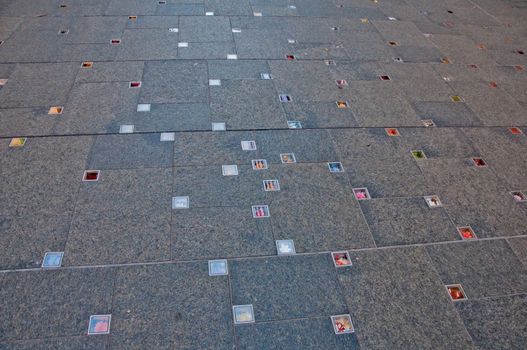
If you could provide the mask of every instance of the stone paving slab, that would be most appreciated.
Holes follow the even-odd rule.
[[[0,248],[0,349],[314,349],[496,349],[520,349],[526,341],[527,249],[526,213],[527,179],[527,88],[526,5],[520,1],[347,0],[343,1],[219,0],[0,0]],[[112,315],[109,330],[101,322],[91,329],[105,334],[87,334],[90,315]],[[455,300],[450,284],[459,284],[465,298]],[[441,204],[430,208],[426,196],[437,196]],[[473,238],[459,232],[467,225],[473,230]]]

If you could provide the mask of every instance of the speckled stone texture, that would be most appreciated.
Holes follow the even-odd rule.
[[[482,349],[524,349],[527,341],[527,201],[517,201],[512,193],[527,192],[527,5],[517,0],[107,0],[0,0],[0,349],[174,349],[182,350]],[[112,315],[109,334],[88,335],[89,317],[100,314]],[[232,313],[235,305],[253,305],[254,322],[236,324]],[[349,334],[336,334],[330,316],[349,314],[354,328]],[[209,260],[226,259],[228,275],[209,276]],[[63,252],[60,268],[41,268],[46,252]],[[278,257],[278,240],[293,240],[296,253]],[[445,285],[461,284],[467,300],[453,301]],[[336,267],[331,252],[348,252],[351,265]],[[457,230],[469,225],[477,237],[465,241]],[[82,181],[85,170],[99,170],[98,181]],[[267,206],[269,217],[253,217],[253,206]],[[439,196],[442,206],[429,208],[424,196]],[[188,208],[173,207],[173,197],[188,197]],[[237,165],[237,175],[223,176],[222,165]],[[366,187],[371,199],[356,198],[353,190]],[[280,190],[265,191],[265,180],[277,180]],[[331,173],[328,162],[341,162],[344,171]],[[226,131],[213,131],[213,123],[224,123]],[[242,142],[255,142],[253,150],[242,150]],[[487,166],[477,167],[473,157],[482,158]],[[133,133],[121,133],[123,125],[132,126]],[[60,114],[48,114],[52,107],[62,107]],[[424,156],[416,160],[411,151],[422,151]],[[295,162],[284,162],[283,153],[295,158]],[[397,137],[386,132],[397,127]]]

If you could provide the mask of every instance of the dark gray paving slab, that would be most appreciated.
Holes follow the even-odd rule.
[[[261,79],[260,73],[270,73],[270,69],[268,63],[262,60],[212,60],[208,62],[208,72],[210,77],[216,79],[236,80],[249,79],[253,80],[257,79]]]
[[[360,205],[371,231],[377,246],[387,246],[437,242],[461,239],[444,208],[429,208],[422,197],[418,198],[397,198],[375,199],[368,201],[362,201]]]
[[[120,119],[120,124],[129,124],[134,125],[136,131],[143,132],[176,131],[180,131],[211,130],[211,118],[209,105],[205,103],[179,103],[177,104],[152,104],[150,112],[139,112],[133,113]]]
[[[48,135],[52,133],[53,128],[56,123],[56,117],[48,115],[49,108],[41,107],[43,108],[18,108],[0,109],[0,136],[18,136],[22,135],[26,136],[41,135]]]
[[[106,15],[127,15],[151,15],[155,14],[159,2],[153,1],[149,2],[145,2],[141,0],[131,0],[127,1],[115,0],[111,0],[105,12]]]
[[[336,271],[329,254],[320,254],[318,255],[262,258],[237,260],[230,262],[230,273],[232,292],[232,301],[234,305],[253,304],[255,320],[257,324],[264,321],[271,321],[310,317],[322,315],[337,315],[347,313],[347,307],[341,295],[335,292],[339,287]]]
[[[116,17],[100,16],[93,16],[88,17],[78,17],[72,24],[66,37],[66,43],[80,43],[89,44],[98,43],[111,45],[109,44],[112,39],[121,38],[126,24],[127,18],[123,16]]]
[[[516,202],[512,199],[508,189],[498,182],[496,177],[491,170],[491,165],[487,168],[478,168],[470,164],[469,160],[451,159],[429,159],[419,161],[426,178],[437,188],[437,192],[445,208],[457,226],[471,226],[479,238],[490,237],[520,235],[525,233],[525,207]]]
[[[3,273],[0,277],[3,286],[0,292],[4,317],[0,320],[0,333],[2,341],[20,339],[47,338],[65,336],[78,336],[86,334],[90,315],[110,313],[114,271],[110,269],[89,269],[87,270],[73,270],[35,271],[19,273]]]
[[[457,95],[462,96],[466,103],[476,114],[481,121],[487,126],[500,126],[522,124],[524,123],[524,110],[519,103],[513,99],[510,95],[498,88],[491,88],[489,84],[477,83],[468,83],[456,82],[450,84],[453,88]]]
[[[327,142],[329,135],[326,130],[280,130],[278,131],[257,131],[255,137],[260,150],[260,155],[272,163],[281,163],[280,154],[287,153],[294,153],[297,163],[314,162],[327,162],[337,160],[337,155],[334,145]]]
[[[228,1],[220,0],[205,0],[204,3],[207,11],[214,11],[215,15],[228,16],[251,16],[253,12],[249,0],[226,0]]]
[[[269,221],[253,219],[250,205],[243,207],[226,207],[194,208],[195,195],[190,198],[193,208],[188,210],[179,210],[173,215],[172,224],[172,256],[173,260],[208,259],[270,255],[276,255],[276,247]]]
[[[350,86],[350,95],[348,99],[356,119],[360,126],[369,127],[411,126],[418,126],[422,125],[415,112],[406,98],[393,81],[382,81],[363,82],[353,82]]]
[[[279,171],[275,172],[271,169],[272,178],[278,178],[281,185],[281,190],[272,200],[269,205],[273,230],[276,239],[294,239],[296,252],[308,252],[373,247],[374,243],[359,206],[353,197],[351,188],[346,173],[330,173],[326,163],[309,165],[305,164],[285,164],[279,167]]]
[[[56,348],[71,350],[80,349],[85,350],[106,349],[108,341],[108,337],[95,337],[78,336],[74,337],[67,337],[52,339],[42,339],[7,342],[0,342],[0,348],[8,350],[28,350],[32,349],[45,350],[58,349]]]
[[[233,54],[237,52],[236,48],[233,42],[195,42],[191,43],[188,43],[188,47],[178,48],[178,58],[185,60],[200,60],[204,59],[208,60],[213,59],[219,60],[222,59],[226,59],[228,54]]]
[[[0,253],[2,268],[26,268],[39,266],[46,251],[62,251],[67,237],[69,223],[73,213],[75,199],[85,165],[89,148],[92,141],[91,137],[80,137],[76,139],[66,138],[29,138],[23,148],[7,148],[8,140],[3,140],[1,148],[2,164],[0,171],[0,178],[5,187],[0,193],[0,230],[3,249]]]
[[[102,170],[99,182],[83,182],[75,208],[75,213],[71,226],[65,250],[64,265],[96,265],[137,262],[165,261],[170,259],[170,234],[171,200],[170,187],[172,182],[170,169],[144,169],[142,170]]]
[[[283,127],[286,121],[277,93],[271,81],[267,80],[246,80],[240,81],[230,80],[222,81],[221,86],[210,86],[210,100],[211,112],[216,119],[225,121],[228,129],[242,129],[247,128],[262,129]],[[211,75],[210,79],[216,79],[216,77]]]
[[[140,61],[136,62],[131,62],[121,61],[119,62],[95,62],[91,68],[79,68],[76,78],[76,83],[88,83],[111,82],[120,82],[141,81],[143,73],[144,63]]]
[[[156,15],[189,16],[201,16],[205,13],[203,4],[197,3],[188,3],[185,1],[184,3],[172,2],[168,2],[163,5],[159,5],[156,10]]]
[[[143,75],[143,83],[139,103],[174,103],[207,102],[208,95],[207,78],[207,67],[205,62],[180,61],[172,60],[170,61],[155,61],[146,63]]]
[[[349,271],[340,270],[339,276],[342,292],[346,299],[361,347],[372,348],[408,348],[433,349],[440,347],[463,349],[472,348],[469,337],[442,283],[438,278],[423,249],[419,248],[400,248],[370,251],[356,252],[351,254],[353,265]]]
[[[119,47],[119,51],[117,55],[117,60],[146,60],[175,59],[177,56],[178,46],[178,34],[170,32],[165,29],[132,29],[124,30],[122,37],[122,41]]]
[[[522,261],[525,266],[527,266],[527,238],[523,237],[525,238],[517,238],[509,239],[508,242],[511,247],[516,255]]]
[[[198,166],[219,165],[221,170],[221,165],[226,164],[244,164],[249,165],[252,159],[260,159],[260,147],[257,142],[257,151],[244,151],[241,147],[241,141],[248,141],[255,140],[255,136],[253,132],[217,132],[197,133],[185,133],[179,134],[174,143],[174,166]]]
[[[433,120],[436,125],[440,127],[445,126],[481,126],[483,125],[474,112],[464,103],[440,102],[415,102],[413,105],[414,109],[420,118],[424,120],[430,119]]]
[[[286,348],[291,349],[328,349],[333,348],[360,349],[356,336],[352,334],[334,335],[333,326],[329,317],[320,318],[280,321],[276,322],[258,323],[251,325],[236,326],[237,345],[241,349],[282,349]]]
[[[73,83],[78,65],[75,63],[67,64],[25,64],[17,65],[15,71],[11,74],[9,83],[4,86],[0,91],[0,103],[4,108],[9,107],[34,107],[39,106],[48,107],[60,105],[64,105]]]
[[[245,214],[251,217],[251,206],[259,204],[258,200],[264,200],[264,194],[262,188],[261,176],[254,171],[249,162],[238,166],[238,176],[222,176],[222,165],[179,167],[174,170],[174,196],[190,196],[190,207],[194,208],[219,207],[229,207],[240,206],[241,210],[245,205]],[[225,165],[230,164],[234,163],[225,163]]]
[[[55,124],[53,133],[58,134],[73,134],[96,133],[119,132],[120,121],[124,119],[129,115],[135,113],[137,100],[139,95],[138,89],[130,89],[128,82],[108,82],[106,83],[83,83],[74,85],[71,92],[62,114],[56,116],[57,120]]]
[[[355,158],[351,161],[344,161],[343,164],[346,171],[354,188],[366,187],[373,198],[394,197],[415,197],[429,195],[435,191],[426,180],[417,164],[410,157],[406,157],[398,159],[379,159],[372,157],[368,158]]]
[[[181,16],[179,22],[179,40],[186,42],[211,42],[232,41],[233,39],[230,22],[228,17],[216,16]]]
[[[440,277],[445,285],[452,284],[461,284],[468,298],[475,299],[494,296],[524,293],[527,288],[527,271],[505,240],[495,241],[463,242],[462,243],[430,246],[426,248]]]
[[[126,27],[132,29],[145,29],[162,28],[168,31],[169,28],[177,28],[179,21],[179,17],[175,16],[159,16],[137,16],[137,18],[132,20],[129,19],[127,22]]]
[[[194,349],[198,348],[217,349],[233,349],[232,311],[229,296],[229,284],[226,276],[208,277],[208,267],[206,261],[197,263],[169,264],[154,266],[140,266],[121,269],[116,273],[112,311],[112,332],[109,348],[116,349],[122,348],[139,349],[147,346],[159,349],[163,348]]]
[[[343,109],[335,108],[335,101],[309,102],[295,101],[295,103],[288,103],[283,106],[288,121],[300,121],[303,128],[313,128],[311,129],[326,128],[353,127],[359,126],[351,109]],[[282,127],[286,127],[285,121]]]
[[[526,310],[527,298],[524,294],[519,296],[500,297],[478,300],[472,300],[456,303],[456,308],[461,316],[466,327],[475,345],[481,349],[497,349],[495,348],[508,349],[521,348],[526,341],[526,331],[527,317]]]

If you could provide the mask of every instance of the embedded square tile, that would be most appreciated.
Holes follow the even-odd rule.
[[[110,45],[119,45],[121,43],[121,39],[111,39],[110,43],[112,44]]]
[[[169,28],[169,32],[174,33],[178,33],[179,31],[179,29],[174,27],[175,28]]]
[[[264,191],[280,191],[280,187],[279,182],[278,180],[263,180],[263,185]]]
[[[158,3],[158,4],[163,5],[167,4],[166,3],[166,1],[164,0],[159,0]]]
[[[515,135],[519,135],[523,134],[522,130],[520,128],[516,127],[511,127],[510,129],[509,127],[509,132],[510,130],[511,134]]]
[[[9,147],[15,147],[13,148],[19,147],[23,147],[25,144],[27,140],[27,138],[12,138],[9,144]]]
[[[471,159],[475,166],[478,167],[487,167],[487,163],[481,158],[477,157]]]
[[[129,88],[140,88],[142,83],[139,81],[134,81],[129,83]]]
[[[293,240],[276,240],[277,254],[280,255],[292,255],[296,254],[296,252]]]
[[[206,12],[205,15],[208,16],[214,16],[214,12],[209,11],[211,12]]]
[[[120,125],[119,133],[123,134],[132,133],[134,132],[134,125]]]
[[[227,54],[227,59],[230,60],[237,60],[238,58],[237,54]]]
[[[352,266],[352,262],[348,251],[340,251],[338,252],[333,252],[331,253],[333,262],[336,268],[337,267],[347,267]]]
[[[342,109],[349,108],[349,105],[347,101],[336,101],[337,108]]]
[[[338,31],[339,29],[340,28],[335,26],[330,28],[332,31]]]
[[[209,276],[215,276],[228,275],[228,264],[227,260],[223,259],[219,260],[209,260],[208,262],[209,272]]]
[[[282,163],[287,164],[296,163],[296,159],[294,154],[292,153],[286,153],[284,154],[280,154],[280,158]]]
[[[449,82],[454,80],[452,76],[444,76],[442,77],[444,81]]]
[[[41,266],[43,268],[57,268],[61,266],[61,263],[63,258],[64,252],[46,252]]]
[[[188,42],[178,42],[178,45],[176,45],[180,48],[187,47],[189,46]]]
[[[93,66],[93,62],[89,61],[84,61],[86,62],[82,62],[81,67],[84,68],[92,68]]]
[[[213,122],[212,125],[212,131],[226,131],[226,124],[223,122]]]
[[[515,65],[514,67],[516,71],[523,71],[526,69],[521,65]]]
[[[251,161],[253,170],[263,170],[267,169],[267,161],[264,159],[256,159]]]
[[[287,121],[288,127],[290,129],[301,129],[302,127],[301,122],[299,121]]]
[[[137,112],[150,112],[151,108],[151,104],[138,104],[137,107]]]
[[[160,134],[160,141],[164,142],[167,141],[175,141],[175,133],[173,132],[165,132]]]
[[[286,55],[286,59],[289,60],[294,60],[297,58],[293,55]]]
[[[132,21],[138,20],[136,19],[139,18],[135,15],[132,15],[128,16],[128,19]]]
[[[476,235],[470,226],[465,226],[463,227],[457,227],[458,232],[464,241],[465,240],[476,239],[477,237]]]
[[[240,33],[242,32],[241,28],[232,28],[232,33]]]
[[[464,102],[463,98],[462,97],[457,95],[454,95],[450,97],[453,102]]]
[[[189,197],[187,196],[177,196],[172,198],[172,209],[188,209],[189,207]]]
[[[69,33],[69,30],[67,29],[61,29],[60,31],[59,29],[58,35],[65,35]]]
[[[354,332],[354,328],[349,314],[344,314],[346,315],[339,315],[331,316],[331,319],[333,326],[335,334],[339,335],[340,334],[352,333]]]
[[[210,79],[209,82],[209,86],[220,86],[221,84],[221,80],[217,79]]]
[[[380,75],[379,78],[380,80],[387,81],[391,80],[391,78],[387,75]]]
[[[254,218],[265,218],[270,217],[270,214],[269,209],[267,205],[254,205],[256,206],[252,206],[252,213]]]
[[[294,5],[288,5],[288,7],[287,5],[288,9],[296,9],[296,6]]]
[[[272,75],[269,73],[261,73],[260,76],[262,80],[269,80],[273,79]]]
[[[432,195],[430,196],[426,196],[424,197],[425,201],[430,208],[442,207],[442,204],[438,196],[436,195]]]
[[[288,95],[279,95],[279,98],[280,102],[291,102],[292,100],[292,98]]]
[[[354,195],[357,200],[367,200],[371,199],[369,192],[367,188],[353,188],[352,190]]]
[[[109,334],[110,332],[111,315],[91,315],[89,320],[88,335]]]
[[[388,20],[393,21],[397,21],[397,18],[393,17],[388,17]]]
[[[254,323],[255,321],[254,315],[253,306],[252,304],[248,305],[234,305],[233,308],[234,324]]]
[[[394,57],[393,60],[394,61],[399,63],[403,63],[404,62],[402,58],[398,57]]]
[[[339,89],[343,89],[346,86],[348,86],[348,84],[346,80],[345,80],[339,79],[341,80],[335,80],[336,84]]]
[[[394,41],[390,41],[387,43],[391,46],[398,46],[398,43]]]
[[[420,150],[415,150],[411,151],[412,156],[417,160],[424,159],[426,159],[426,155],[425,155],[424,151]]]
[[[450,64],[451,62],[449,58],[442,58],[441,61],[443,64]]]
[[[0,79],[0,86],[3,86],[7,84],[8,80],[9,79]]]
[[[434,121],[430,119],[425,119],[427,120],[422,120],[423,125],[426,127],[435,127],[436,125]]]
[[[288,39],[288,43],[291,44],[297,43],[296,42],[296,40],[294,39]]]
[[[489,86],[493,88],[497,88],[497,83],[493,81],[491,81],[490,83],[489,81]]]
[[[253,151],[257,149],[255,141],[241,141],[241,146],[242,150],[251,151]]]
[[[361,19],[361,23],[369,23],[369,19],[367,18],[361,18],[360,21]]]
[[[478,69],[479,68],[478,65],[474,64],[469,64],[469,67],[473,69]]]
[[[445,286],[450,297],[452,301],[458,301],[467,300],[467,298],[465,293],[461,285],[462,284],[453,284],[451,285],[447,285]]]
[[[258,17],[262,17],[262,13],[260,12],[253,12],[253,16]]]
[[[344,172],[344,170],[343,166],[341,162],[327,162],[329,170],[331,173]]]
[[[333,66],[337,64],[336,63],[334,60],[324,60],[325,65],[329,66]]]
[[[82,181],[91,182],[98,181],[100,173],[100,170],[86,170],[83,175],[83,177]]]
[[[517,202],[525,202],[527,201],[527,197],[523,192],[519,191],[512,191],[511,193],[513,197],[513,199]]]
[[[222,165],[222,172],[223,176],[233,176],[238,175],[238,169],[237,165]]]
[[[63,107],[61,106],[53,106],[52,108],[51,106],[48,112],[48,115],[55,115],[62,114],[63,111]]]
[[[393,128],[386,128],[385,131],[388,136],[393,136],[391,137],[400,136],[400,134],[398,130],[399,129]]]

